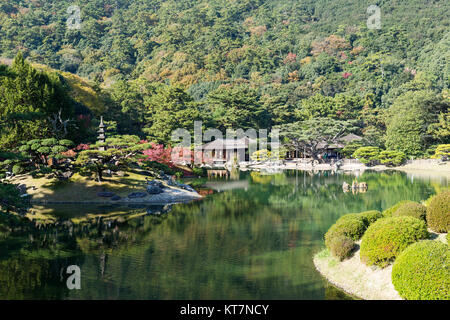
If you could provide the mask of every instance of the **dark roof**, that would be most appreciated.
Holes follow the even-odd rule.
[[[327,146],[327,149],[340,149],[344,148],[344,145],[342,144],[336,143],[328,145],[328,147],[326,142],[322,142],[317,145],[318,150],[319,149],[322,149],[326,147]]]
[[[341,149],[345,147],[345,145],[354,141],[358,141],[363,139],[363,138],[357,135],[353,134],[349,134],[345,136],[340,138],[339,141],[342,143],[335,143],[331,144],[326,148],[331,149]],[[321,149],[322,148],[323,148],[327,145],[326,142],[321,142],[323,143],[319,143],[317,147]]]
[[[347,143],[351,143],[350,142],[362,140],[363,138],[357,135],[353,134],[349,134],[339,139],[339,141]]]
[[[257,141],[244,137],[246,138],[236,139],[217,139],[203,145],[203,150],[223,150],[221,149],[229,150],[242,149],[246,149],[249,147],[249,143],[254,143]]]

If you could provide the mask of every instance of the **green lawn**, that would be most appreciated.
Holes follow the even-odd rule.
[[[29,175],[25,175],[14,178],[12,182],[24,184],[27,186],[27,191],[32,197],[32,201],[37,202],[100,202],[107,199],[98,197],[97,193],[103,191],[110,191],[122,197],[126,196],[132,192],[144,190],[144,185],[146,176],[137,172],[127,172],[126,177],[120,177],[116,176],[110,177],[105,177],[102,183],[97,182],[91,178],[86,177],[76,174],[68,180],[64,181],[60,181],[54,178],[50,179],[44,177],[40,178],[34,178]]]

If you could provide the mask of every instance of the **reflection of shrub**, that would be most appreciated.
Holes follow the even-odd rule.
[[[368,265],[376,265],[384,267],[394,260],[406,247],[420,239],[425,239],[429,236],[425,222],[416,218],[408,216],[402,216],[400,217],[382,218],[371,225],[367,230],[362,238],[360,254],[361,254],[361,261]]]
[[[406,159],[406,155],[402,152],[398,151],[386,150],[383,151],[382,150],[378,156],[378,161],[379,159],[380,163],[388,166],[398,166],[402,164]]]
[[[329,240],[329,249],[332,254],[341,261],[351,256],[353,250],[355,246],[355,242],[350,238],[342,235],[334,237]]]
[[[403,205],[407,203],[415,203],[412,201],[408,200],[404,200],[397,203],[393,206],[383,211],[383,213],[382,213],[384,217],[391,217],[396,210]]]
[[[392,282],[395,288],[403,298],[410,300],[450,300],[450,251],[447,244],[436,241],[422,241],[413,244],[404,250],[395,261],[392,271]]]
[[[425,220],[426,214],[426,207],[419,203],[409,201],[405,203],[404,203],[397,208],[392,214],[392,216],[411,216],[420,219]]]
[[[438,232],[446,232],[450,231],[450,190],[447,190],[440,193],[432,198],[430,203],[427,209],[426,217],[428,225],[433,231]]]
[[[353,157],[358,159],[363,163],[369,166],[375,165],[378,160],[379,152],[380,154],[380,149],[376,147],[361,147],[354,152]]]

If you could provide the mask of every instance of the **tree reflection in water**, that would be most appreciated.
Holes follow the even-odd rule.
[[[343,214],[373,209],[382,210],[401,200],[408,199],[417,201],[426,199],[440,188],[447,186],[447,181],[411,180],[401,172],[363,172],[357,180],[368,182],[369,188],[366,193],[353,194],[342,192],[342,182],[351,183],[355,176],[334,172],[315,174],[288,171],[271,174],[260,172],[241,172],[232,180],[211,179],[207,187],[218,191],[201,201],[177,205],[126,208],[112,207],[83,208],[51,207],[52,215],[58,218],[56,222],[45,226],[22,220],[2,218],[0,225],[0,298],[7,299],[259,299],[340,299],[349,297],[341,292],[331,289],[314,269],[311,256],[323,247],[323,233]],[[82,290],[68,291],[65,284],[66,275],[63,271],[71,264],[80,265],[82,273]]]

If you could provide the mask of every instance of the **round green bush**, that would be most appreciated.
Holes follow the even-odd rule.
[[[426,240],[413,244],[404,250],[395,261],[392,271],[392,282],[395,288],[404,299],[413,300],[450,300],[450,251],[448,245],[437,241]]]
[[[54,138],[47,138],[49,139],[45,139],[41,140],[41,145],[44,146],[53,146],[57,144],[58,144],[58,140]]]
[[[391,217],[392,215],[398,208],[407,203],[414,203],[414,201],[406,200],[404,200],[397,203],[393,206],[383,211],[383,213],[382,213],[384,217]]]
[[[15,165],[14,165],[12,169],[12,173],[15,175],[18,175],[24,172],[24,170],[22,166],[17,164]]]
[[[425,220],[426,218],[426,214],[427,208],[421,204],[416,202],[409,201],[405,203],[404,203],[395,210],[392,214],[392,216],[411,216],[420,219]]]
[[[64,152],[66,152],[68,149],[64,146],[56,145],[58,146],[53,146],[51,149],[52,153],[56,154]]]
[[[427,221],[428,225],[433,231],[442,233],[443,232],[450,232],[450,190],[439,193],[439,194],[433,197],[427,209],[426,216]]]
[[[346,236],[341,235],[331,238],[329,244],[329,249],[333,256],[337,258],[341,261],[351,256],[352,252],[355,247],[355,242],[350,238]]]
[[[362,236],[366,228],[365,224],[362,218],[354,214],[350,214],[342,217],[333,225],[330,228],[325,235],[325,243],[328,249],[330,249],[330,244],[332,239],[339,236],[346,236],[354,240],[359,240]]]
[[[356,220],[360,220],[362,221],[361,217],[357,216],[359,215],[355,213],[349,213],[351,214],[346,214],[340,217],[336,222],[336,224],[339,224],[343,222],[356,219]]]
[[[360,254],[362,262],[368,265],[376,265],[381,267],[385,267],[391,262],[407,247],[411,244],[421,239],[427,239],[429,236],[426,225],[424,221],[410,216],[400,216],[380,219],[371,225],[367,230],[362,238]]]
[[[379,219],[383,217],[382,213],[380,211],[374,210],[370,210],[372,211],[368,211],[362,212],[358,214],[363,220],[367,227]]]

